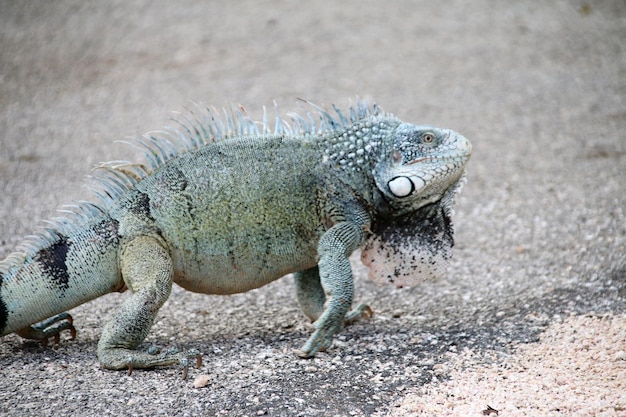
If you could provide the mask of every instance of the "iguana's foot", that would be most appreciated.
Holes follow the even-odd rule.
[[[367,320],[373,317],[374,311],[366,304],[359,304],[359,305],[347,313],[344,320],[344,325],[349,325],[354,323],[363,319]]]
[[[16,331],[17,334],[22,337],[28,339],[41,341],[45,345],[47,345],[49,339],[54,337],[55,343],[60,343],[60,333],[64,330],[69,330],[72,340],[76,338],[76,330],[73,324],[73,319],[69,313],[65,312],[40,322]]]
[[[159,353],[157,349],[151,348],[146,352],[139,352],[134,350],[122,348],[111,348],[104,351],[99,350],[98,355],[100,361],[105,368],[115,370],[127,369],[130,376],[134,369],[143,369],[175,365],[179,365],[182,369],[182,378],[186,380],[190,360],[195,360],[197,369],[202,365],[202,359],[200,354],[197,350],[193,349],[184,352],[180,352],[176,349],[170,349],[163,353]]]
[[[317,352],[324,351],[331,346],[333,337],[344,325],[348,325],[362,319],[370,319],[373,315],[373,311],[367,304],[360,304],[347,313],[342,323],[335,323],[330,320],[321,320],[315,323],[316,329],[313,334],[302,348],[296,351],[297,355],[303,358],[312,358]]]
[[[313,334],[303,346],[295,352],[299,357],[307,359],[314,357],[316,353],[327,350],[331,346],[333,337],[341,328],[342,323],[325,326],[321,326],[317,328]]]

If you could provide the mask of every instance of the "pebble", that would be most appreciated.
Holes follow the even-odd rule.
[[[200,374],[194,379],[193,384],[194,388],[202,388],[208,386],[210,383],[210,376],[206,374]]]

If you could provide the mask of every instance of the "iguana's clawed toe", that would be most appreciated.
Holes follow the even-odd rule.
[[[130,376],[135,369],[147,369],[175,365],[179,365],[182,369],[182,378],[186,379],[188,371],[190,360],[195,360],[197,369],[202,366],[202,357],[198,350],[192,349],[184,352],[180,352],[175,349],[171,349],[164,353],[155,353],[154,349],[150,349],[146,352],[139,352],[127,349],[119,349],[111,349],[106,352],[100,352],[100,360],[105,368],[116,370],[127,369],[127,375]]]
[[[322,320],[315,323],[316,330],[313,334],[303,346],[303,347],[295,351],[296,355],[304,359],[312,358],[318,352],[322,352],[328,349],[332,344],[333,336],[341,330],[342,325],[326,320],[326,323]],[[370,319],[373,315],[373,311],[367,304],[359,304],[358,306],[346,314],[343,324],[348,325],[363,319]]]
[[[65,312],[56,315],[40,322],[16,331],[17,334],[24,338],[34,340],[39,340],[45,345],[47,345],[49,339],[53,337],[56,344],[60,343],[60,335],[62,331],[69,330],[72,341],[76,338],[76,330],[73,324],[73,319],[69,313]]]
[[[302,358],[312,358],[316,353],[326,351],[332,345],[333,337],[343,327],[341,322],[337,323],[333,322],[329,323],[317,322],[315,331],[303,346],[303,347],[296,352]]]
[[[360,304],[348,313],[345,318],[344,322],[347,326],[361,320],[368,320],[373,317],[374,313],[370,306],[365,304]]]
[[[182,378],[183,380],[187,378],[189,363],[189,359],[193,359],[195,356],[196,362],[196,368],[200,368],[202,365],[202,358],[199,352],[195,350],[190,350],[187,354],[187,355],[191,355],[181,360],[181,364],[183,368]]]

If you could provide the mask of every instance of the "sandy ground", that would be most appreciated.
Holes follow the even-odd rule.
[[[593,1],[573,0],[500,2],[477,0],[373,2],[201,1],[164,2],[0,1],[0,259],[63,204],[90,196],[81,186],[84,177],[98,161],[136,158],[135,150],[112,142],[168,125],[169,111],[179,111],[192,100],[218,106],[240,102],[255,116],[275,99],[284,111],[297,109],[296,98],[303,97],[324,105],[345,105],[357,95],[369,98],[406,121],[452,128],[464,134],[474,145],[468,183],[457,203],[455,256],[447,278],[403,292],[367,281],[364,267],[355,263],[357,300],[369,302],[375,311],[373,320],[344,329],[330,350],[307,362],[294,357],[293,352],[312,332],[298,308],[289,277],[243,295],[221,297],[192,294],[175,287],[146,343],[202,351],[205,363],[182,382],[178,368],[135,372],[131,375],[101,369],[94,354],[102,326],[126,295],[112,294],[72,310],[79,338],[46,348],[11,335],[0,342],[0,415],[299,415],[303,416],[420,415],[484,415],[489,405],[502,416],[624,415],[624,369],[626,294],[626,53],[626,6],[622,0]],[[192,387],[199,374],[209,376],[205,388]]]
[[[407,395],[389,416],[471,416],[475,415],[532,416],[623,416],[626,412],[626,316],[569,316],[564,322],[551,325],[542,336],[539,343],[522,346],[515,354],[505,360],[494,358],[495,364],[485,366],[477,365],[472,350],[450,355],[450,362],[437,371],[443,373],[452,368],[447,380],[439,384],[433,383],[422,386],[417,392]]]

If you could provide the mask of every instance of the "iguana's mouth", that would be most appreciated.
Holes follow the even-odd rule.
[[[406,164],[406,165],[410,165],[421,162],[426,161],[429,159],[427,158],[418,158],[420,159],[416,159],[411,161]]]
[[[426,162],[439,162],[448,161],[448,163],[452,163],[459,162],[465,163],[469,156],[468,154],[458,154],[445,157],[424,157],[412,160],[406,163],[405,166],[412,165],[417,163]]]

